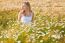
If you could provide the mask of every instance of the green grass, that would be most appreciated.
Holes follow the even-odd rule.
[[[32,26],[26,25],[23,26],[23,24],[21,25],[22,24],[17,22],[18,10],[10,10],[10,11],[0,11],[0,36],[3,36],[1,37],[0,41],[3,41],[4,43],[8,43],[8,40],[13,40],[10,42],[9,43],[17,43],[17,41],[21,41],[21,43],[62,43],[63,42],[63,43],[65,42],[64,40],[65,40],[65,36],[64,35],[65,35],[65,22],[64,19],[65,19],[65,15],[60,15],[60,16],[57,15],[57,16],[51,15],[51,16],[48,15],[49,14],[49,12],[46,13],[46,15],[42,15],[41,11],[40,10],[35,11],[35,13],[34,13],[35,15],[34,15],[34,23],[32,23]],[[12,35],[7,37],[7,35]],[[6,32],[4,32],[5,30]],[[7,41],[7,42],[4,42]],[[56,36],[54,37],[54,36]],[[7,38],[5,39],[5,38]],[[60,16],[61,16],[61,17]],[[59,19],[60,18],[60,19]],[[23,27],[22,26],[23,26]],[[10,33],[9,32],[10,32]],[[8,39],[7,39],[8,38]]]

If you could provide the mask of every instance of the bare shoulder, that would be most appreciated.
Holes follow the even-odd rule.
[[[31,11],[31,14],[34,15],[34,13],[35,12]]]

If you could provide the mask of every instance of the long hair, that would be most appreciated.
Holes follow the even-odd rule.
[[[31,7],[29,2],[23,2],[23,4],[27,5],[27,8],[28,6],[30,11],[31,9]]]
[[[29,11],[31,11],[32,13],[31,7],[29,2],[23,2],[23,5],[27,5],[25,6],[29,7]],[[25,15],[26,15],[24,10],[23,12],[20,12]],[[23,10],[23,9],[22,8],[22,10]]]

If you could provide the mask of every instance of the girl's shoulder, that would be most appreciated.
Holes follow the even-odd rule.
[[[31,14],[35,14],[34,13],[31,9]]]

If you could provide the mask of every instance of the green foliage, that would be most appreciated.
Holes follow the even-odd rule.
[[[2,40],[3,41],[3,39],[6,41],[7,41],[6,43],[8,42],[8,40],[13,40],[10,43],[15,43],[15,40],[17,42],[17,41],[21,41],[21,43],[58,43],[61,42],[62,43],[60,40],[62,39],[65,40],[64,38],[65,36],[64,36],[65,35],[65,22],[64,19],[65,19],[65,16],[62,16],[61,20],[58,22],[58,16],[53,16],[53,15],[52,16],[53,16],[53,18],[51,16],[48,16],[49,12],[48,13],[46,13],[47,15],[42,15],[41,12],[37,10],[37,11],[35,12],[35,15],[34,15],[34,21],[30,27],[30,25],[25,25],[23,26],[23,24],[17,22],[18,10],[11,10],[11,11],[2,11],[0,12],[0,37],[1,37],[0,42]],[[3,36],[5,37],[6,35],[8,35],[8,33],[7,32],[1,32],[7,30],[7,31],[12,31],[12,32],[10,32],[11,34],[9,34],[9,35],[11,35],[12,38],[11,39],[5,39],[5,38],[3,38]],[[64,40],[63,43],[64,43]],[[4,34],[6,34],[4,35]],[[12,30],[13,29],[13,30]],[[6,37],[7,38],[7,37]],[[10,37],[9,37],[10,38]],[[13,42],[14,41],[14,42]],[[5,43],[5,42],[4,43]]]

